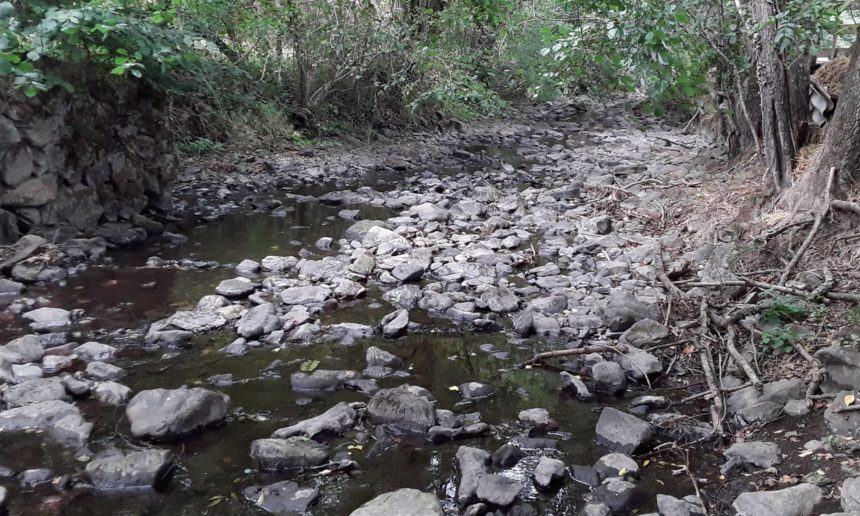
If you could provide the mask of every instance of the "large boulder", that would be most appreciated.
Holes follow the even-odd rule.
[[[111,449],[98,454],[86,465],[86,472],[95,487],[102,490],[113,489],[150,487],[155,488],[163,487],[169,480],[173,473],[173,455],[169,450],[151,449],[136,451],[126,451]]]
[[[465,446],[458,447],[455,460],[459,477],[456,498],[459,505],[463,506],[467,505],[475,500],[480,481],[488,472],[491,456],[487,451],[477,448]]]
[[[607,407],[602,410],[596,428],[596,438],[599,443],[616,452],[627,454],[633,454],[643,450],[653,441],[654,431],[652,425],[630,414],[625,413],[613,408]]]
[[[375,424],[388,424],[406,430],[424,433],[435,424],[435,410],[430,400],[413,392],[406,384],[397,388],[381,389],[372,396],[367,405],[367,414],[370,421]]]
[[[819,487],[806,483],[779,490],[743,493],[735,499],[733,506],[738,516],[812,516],[816,507],[822,500],[823,492]]]
[[[227,395],[202,388],[182,388],[173,390],[159,389],[141,391],[130,400],[126,408],[126,415],[131,425],[131,434],[137,438],[149,438],[159,440],[168,440],[175,439],[221,422],[225,419],[230,399]]]
[[[375,516],[388,515],[393,516],[397,515],[420,516],[443,516],[444,514],[439,501],[434,494],[406,488],[382,494],[367,502],[351,513],[350,516]]]

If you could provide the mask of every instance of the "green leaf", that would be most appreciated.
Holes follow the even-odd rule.
[[[126,71],[126,67],[124,66],[117,66],[112,69],[110,73],[114,75],[124,75]]]
[[[32,98],[39,94],[39,90],[36,88],[31,86],[27,86],[29,87],[24,88],[24,92],[25,96]]]
[[[33,72],[34,68],[34,64],[24,61],[26,62],[20,62],[18,65],[18,71],[21,73],[28,73]]]
[[[114,64],[120,66],[124,65],[128,62],[128,58],[126,57],[116,57],[114,60]]]

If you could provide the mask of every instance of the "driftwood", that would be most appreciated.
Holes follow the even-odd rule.
[[[736,331],[734,325],[730,325],[727,330],[726,347],[735,362],[738,364],[757,391],[761,392],[763,388],[762,383],[758,376],[747,360],[743,357],[736,347],[735,343],[737,338]]]
[[[569,356],[582,355],[584,354],[614,352],[622,354],[626,351],[626,346],[593,345],[574,349],[557,350],[535,354],[533,358],[521,364],[517,364],[514,368],[524,368],[524,367],[538,364],[548,359]]]
[[[724,412],[723,401],[716,382],[712,360],[710,343],[707,338],[709,316],[707,306],[707,302],[704,298],[700,303],[699,326],[699,356],[710,395],[709,411],[714,432],[718,435],[723,436],[724,432],[722,425],[722,419]]]

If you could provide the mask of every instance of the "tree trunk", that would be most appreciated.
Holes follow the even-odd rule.
[[[851,183],[856,186],[860,178],[860,41],[855,41],[850,50],[850,62],[842,87],[843,92],[839,99],[831,121],[827,124],[825,140],[816,158],[808,170],[790,190],[786,191],[780,202],[783,206],[796,210],[816,209],[825,198],[825,190],[830,169],[835,167],[837,174],[836,189]],[[838,197],[835,191],[833,197]]]
[[[792,164],[797,148],[795,144],[791,120],[790,89],[787,70],[780,54],[775,48],[776,34],[779,27],[771,21],[777,14],[774,4],[769,0],[753,0],[750,4],[751,14],[755,25],[762,27],[758,34],[757,51],[757,77],[760,91],[762,151],[769,184],[776,190],[781,190],[790,186],[792,181]]]

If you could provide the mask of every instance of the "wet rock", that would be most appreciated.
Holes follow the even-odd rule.
[[[598,442],[612,450],[620,453],[633,454],[643,450],[649,445],[654,436],[653,427],[648,423],[632,415],[607,407],[602,410],[596,429],[596,437]]]
[[[511,444],[505,444],[496,450],[492,455],[492,463],[494,467],[505,469],[510,468],[517,464],[526,454],[519,448]]]
[[[280,256],[267,256],[261,260],[261,268],[264,270],[274,272],[281,272],[293,268],[298,262],[298,258],[291,256],[286,257]]]
[[[550,416],[548,410],[541,408],[534,408],[521,411],[518,415],[519,421],[525,426],[540,432],[552,431],[558,429],[558,424]]]
[[[361,240],[364,247],[369,249],[376,248],[376,255],[392,254],[410,249],[411,245],[406,238],[391,230],[378,226],[374,226],[369,229]]]
[[[328,288],[319,286],[306,286],[302,287],[293,287],[283,290],[280,294],[281,301],[286,305],[305,305],[322,303],[332,295],[332,291]]]
[[[333,435],[341,435],[354,426],[356,419],[356,411],[346,403],[341,402],[320,415],[311,418],[300,422],[294,425],[276,430],[271,437],[281,439],[299,435],[312,439],[322,436]]]
[[[459,388],[461,395],[464,400],[482,399],[490,396],[494,393],[494,389],[491,386],[477,382],[468,382],[460,385]]]
[[[89,362],[86,368],[86,375],[90,378],[101,381],[111,381],[120,379],[126,376],[127,372],[122,368],[103,362],[97,361]]]
[[[13,296],[18,295],[24,288],[24,284],[3,278],[0,278],[0,297],[9,296]]]
[[[302,392],[325,391],[332,392],[338,388],[344,380],[357,378],[358,374],[354,371],[348,370],[330,370],[318,369],[310,373],[297,372],[291,374],[290,378],[292,390]]]
[[[260,469],[276,471],[294,469],[302,469],[319,465],[327,460],[329,453],[325,446],[305,437],[295,436],[284,439],[259,439],[252,442],[250,454]]]
[[[281,321],[277,314],[275,307],[272,303],[263,303],[252,308],[245,313],[236,324],[237,333],[244,338],[253,339],[276,330],[281,327]]]
[[[490,311],[498,313],[503,313],[516,311],[519,307],[519,299],[513,292],[508,289],[499,287],[495,287],[489,286],[481,294],[481,300],[486,304]]]
[[[736,443],[724,451],[723,455],[728,459],[736,457],[744,464],[750,464],[760,468],[769,468],[780,464],[782,461],[780,450],[778,444],[771,442],[743,442]]]
[[[626,346],[624,354],[614,354],[613,360],[619,364],[627,375],[638,380],[644,380],[646,376],[651,376],[659,374],[662,370],[662,365],[660,360],[655,356],[648,352],[632,346]]]
[[[211,331],[222,327],[227,324],[227,319],[217,312],[183,311],[178,311],[168,318],[167,324],[181,331],[188,332],[198,333]],[[192,335],[180,333],[168,333],[154,323],[150,328],[151,335],[147,334],[147,342],[153,344],[157,343],[162,344],[172,345],[183,340],[189,340]]]
[[[779,490],[759,492],[749,492],[741,494],[734,500],[733,507],[739,516],[809,516],[813,514],[816,506],[822,501],[823,493],[819,487],[809,484],[800,484],[795,486]]]
[[[251,275],[255,274],[260,271],[261,265],[259,262],[253,260],[247,259],[243,259],[240,263],[236,265],[235,270],[238,274],[245,275]]]
[[[671,496],[660,494],[656,495],[658,511],[661,516],[705,516],[706,512],[694,495],[681,500]]]
[[[7,488],[0,486],[0,514],[5,514],[5,512],[8,508],[8,504],[9,498]]]
[[[116,352],[116,348],[112,346],[95,342],[87,342],[73,349],[73,353],[77,355],[79,358],[85,361],[108,361],[114,358]]]
[[[625,331],[631,327],[638,321],[645,319],[657,319],[659,315],[659,311],[656,305],[648,305],[628,295],[613,293],[606,302],[603,311],[603,315],[604,321],[611,331],[618,332]]]
[[[243,490],[243,495],[248,502],[269,513],[278,515],[291,514],[304,514],[317,500],[319,496],[318,488],[312,487],[301,487],[293,481],[282,481],[264,486],[249,486]]]
[[[348,263],[337,258],[333,257],[326,257],[321,260],[312,260],[304,259],[299,262],[297,266],[299,270],[298,275],[299,279],[304,279],[316,282],[321,281],[332,281],[345,276],[348,269]]]
[[[86,465],[86,472],[96,489],[106,490],[149,487],[159,489],[168,483],[173,473],[173,455],[169,450],[150,449],[138,451],[127,451],[115,449],[110,449],[98,454]]]
[[[383,294],[383,300],[400,309],[410,310],[416,306],[423,296],[423,292],[420,287],[413,285],[404,285],[388,291]]]
[[[564,463],[560,460],[547,457],[541,457],[533,473],[533,479],[536,485],[541,489],[547,490],[561,483],[566,475],[566,471]]]
[[[57,440],[64,443],[81,444],[88,438],[93,424],[84,422],[79,411],[75,406],[63,401],[54,400],[36,403],[0,412],[0,431],[20,431],[30,429],[37,429],[44,430]]]
[[[455,302],[449,297],[445,295],[433,292],[425,292],[421,300],[420,299],[417,306],[423,310],[443,313],[451,307]]]
[[[245,354],[249,350],[249,346],[246,339],[240,337],[232,342],[226,346],[217,350],[221,353],[232,356],[240,356]]]
[[[571,468],[572,477],[578,482],[587,486],[592,487],[598,486],[600,484],[601,480],[597,472],[592,466],[573,465]]]
[[[46,307],[27,312],[22,315],[23,319],[30,322],[30,328],[34,331],[41,333],[57,332],[66,330],[71,327],[71,313],[65,309]]]
[[[860,513],[860,476],[854,476],[856,477],[847,478],[844,482],[841,489],[841,507],[846,512],[851,512]]]
[[[409,262],[407,263],[398,265],[393,268],[390,274],[403,283],[414,282],[420,280],[424,273],[425,269],[423,265],[415,262]]]
[[[634,484],[625,480],[616,478],[612,478],[607,480],[601,485],[594,490],[595,496],[608,507],[613,514],[627,514],[646,501],[646,494]]]
[[[435,424],[435,412],[432,402],[425,397],[418,395],[410,391],[407,384],[399,387],[390,389],[381,389],[372,396],[367,405],[367,414],[370,421],[375,424],[388,424],[406,430],[418,432],[425,432]]]
[[[61,379],[57,377],[30,380],[8,388],[2,391],[2,398],[8,408],[13,408],[53,400],[69,401],[70,398],[66,391],[65,385]]]
[[[402,365],[402,360],[396,356],[375,346],[370,346],[366,352],[366,359],[368,367],[378,366],[396,369]]]
[[[18,476],[19,483],[23,489],[31,489],[40,485],[46,484],[51,482],[54,476],[52,469],[42,468],[30,469],[22,471]]]
[[[89,381],[79,379],[74,376],[65,373],[61,378],[66,389],[70,394],[76,397],[83,397],[89,395],[91,389],[91,385]]]
[[[408,515],[413,516],[443,516],[444,514],[439,501],[435,495],[414,489],[400,489],[395,491],[382,494],[367,502],[351,513],[350,516]]]
[[[175,439],[221,422],[226,416],[229,401],[229,397],[224,394],[201,388],[183,388],[173,390],[159,389],[141,391],[131,399],[126,409],[126,414],[131,426],[131,434],[137,438],[149,438],[159,440]]]
[[[115,382],[103,382],[92,388],[92,394],[95,399],[100,402],[111,405],[120,405],[124,403],[131,397],[132,391],[129,387]]]
[[[633,324],[622,336],[622,341],[636,347],[652,346],[660,343],[665,339],[669,337],[670,333],[667,327],[651,319],[643,319]]]
[[[217,294],[230,298],[244,298],[253,293],[258,285],[245,278],[232,278],[234,279],[223,280],[215,289]]]
[[[851,436],[855,434],[860,427],[860,411],[852,410],[845,410],[847,407],[845,400],[846,396],[850,396],[857,397],[857,392],[853,391],[842,391],[836,394],[835,398],[824,413],[824,419],[831,431],[836,434],[846,436]]]
[[[622,477],[631,476],[635,478],[639,478],[639,467],[636,461],[631,458],[627,455],[620,453],[611,453],[601,457],[595,464],[594,469],[597,473],[600,480],[602,480],[613,477]]]
[[[326,251],[330,250],[333,242],[333,238],[329,237],[322,237],[315,242],[315,247],[321,250]]]
[[[482,477],[488,473],[488,465],[490,461],[490,454],[484,450],[466,446],[462,446],[458,448],[455,460],[459,476],[459,481],[456,495],[457,503],[462,506],[470,504],[476,497],[479,484]]]
[[[511,442],[521,448],[526,449],[557,449],[557,440],[546,438],[536,438],[530,437],[518,436],[511,439]]]
[[[352,263],[349,267],[350,271],[362,276],[370,276],[375,268],[376,263],[373,257],[367,254],[360,254]]]
[[[834,345],[820,350],[815,353],[815,358],[819,360],[826,373],[826,386],[832,386],[830,391],[838,389],[851,389],[860,390],[860,352],[848,350],[838,345]]]
[[[150,326],[144,339],[145,343],[149,346],[164,346],[169,347],[178,346],[182,346],[191,341],[194,335],[191,331],[172,329],[168,319],[154,323]],[[220,318],[222,325],[227,323],[225,319]]]
[[[602,503],[596,502],[588,502],[583,508],[581,512],[580,511],[580,516],[609,516],[612,514],[611,511],[607,505]]]
[[[41,361],[44,354],[44,346],[40,338],[36,335],[28,335],[12,340],[0,349],[0,360],[5,360],[12,364],[23,364]]]
[[[341,299],[353,299],[361,297],[366,294],[366,289],[360,284],[354,281],[347,279],[338,279],[336,283],[333,293],[336,298]]]
[[[523,488],[522,484],[517,480],[503,476],[494,474],[485,474],[479,479],[476,492],[478,499],[493,505],[504,507],[511,505],[519,495]]]
[[[592,376],[593,386],[595,390],[615,395],[622,393],[626,389],[627,381],[624,371],[619,363],[606,361],[602,361],[595,363],[592,367]]]
[[[406,332],[409,324],[409,312],[405,309],[401,309],[385,316],[382,320],[380,324],[383,336],[390,338],[395,338],[400,336]]]

